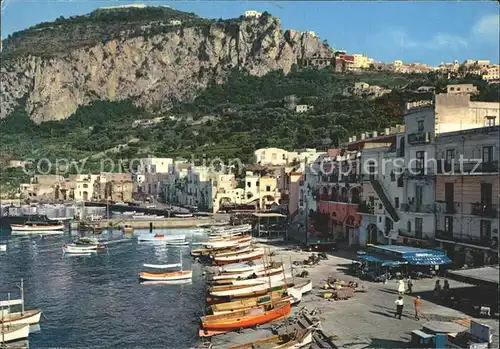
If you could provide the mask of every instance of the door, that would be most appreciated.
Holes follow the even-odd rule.
[[[422,234],[423,228],[422,229],[423,224],[423,219],[421,218],[415,218],[415,237],[420,238],[422,238],[423,232]]]
[[[491,183],[481,183],[481,205],[487,209],[491,209],[492,199],[493,192]]]
[[[446,209],[446,213],[455,213],[454,208],[454,183],[445,183],[445,197]]]
[[[491,238],[491,221],[489,220],[481,220],[480,223],[480,232],[481,240],[486,241],[490,240]]]

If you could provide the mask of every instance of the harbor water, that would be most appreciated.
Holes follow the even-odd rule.
[[[175,247],[158,244],[139,243],[135,237],[140,234],[148,234],[147,230],[134,232],[134,237],[127,237],[117,231],[103,233],[103,238],[110,241],[107,250],[90,256],[63,256],[60,245],[73,241],[75,237],[67,233],[57,236],[14,236],[3,231],[0,236],[0,243],[7,244],[7,252],[0,252],[0,299],[6,299],[10,291],[12,299],[20,297],[16,284],[24,278],[25,309],[40,308],[44,314],[40,323],[40,333],[30,334],[29,344],[32,348],[55,347],[80,347],[91,348],[104,347],[127,348],[135,347],[183,349],[190,348],[198,343],[199,318],[203,313],[206,293],[201,264],[194,262],[190,256],[190,246]],[[138,273],[144,270],[143,263],[158,264],[178,263],[182,257],[183,269],[193,269],[193,282],[185,284],[162,284],[144,285],[139,282]],[[176,230],[154,231],[165,234],[185,234],[188,241],[200,242],[206,237],[198,230]]]

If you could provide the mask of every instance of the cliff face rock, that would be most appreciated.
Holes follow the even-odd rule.
[[[290,71],[293,64],[312,58],[332,58],[332,50],[318,38],[311,34],[293,31],[283,32],[278,18],[265,18],[226,22],[214,22],[206,26],[186,28],[156,35],[113,40],[88,47],[77,48],[66,54],[50,58],[28,55],[17,57],[3,61],[0,73],[2,98],[0,117],[7,117],[25,96],[27,112],[35,122],[66,119],[80,107],[94,100],[112,100],[133,99],[137,105],[149,108],[168,109],[172,101],[192,98],[213,79],[221,83],[229,71],[234,68],[245,69],[254,75],[260,76],[280,68],[286,73]]]

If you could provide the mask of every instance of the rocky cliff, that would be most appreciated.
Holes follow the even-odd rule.
[[[264,16],[259,18],[211,22],[199,26],[181,27],[170,31],[152,35],[127,36],[76,48],[52,56],[31,54],[11,56],[3,60],[0,75],[2,81],[0,117],[4,118],[10,114],[22,99],[31,118],[36,122],[65,119],[76,111],[78,107],[89,103],[94,100],[116,100],[131,99],[137,105],[153,109],[167,109],[173,101],[192,98],[211,81],[222,82],[229,71],[236,68],[246,70],[251,74],[260,76],[280,68],[287,74],[295,63],[314,58],[332,58],[332,49],[313,34],[293,31],[283,31],[278,18]]]

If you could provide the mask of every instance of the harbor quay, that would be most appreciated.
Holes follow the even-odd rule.
[[[453,321],[463,319],[471,319],[490,326],[493,330],[493,347],[498,347],[499,335],[498,319],[486,318],[478,319],[462,312],[442,305],[433,300],[433,290],[437,277],[428,279],[414,280],[412,295],[403,295],[404,307],[402,320],[395,318],[395,301],[398,297],[398,282],[390,279],[386,284],[369,282],[345,273],[356,256],[334,251],[327,259],[312,267],[293,266],[293,274],[297,283],[302,279],[296,276],[307,270],[307,278],[313,281],[313,292],[303,296],[301,302],[292,308],[292,317],[305,309],[319,319],[322,332],[339,348],[411,348],[411,331],[421,329],[422,325],[429,321]],[[225,349],[272,335],[272,330],[283,326],[287,320],[263,325],[256,329],[246,329],[239,333],[235,332],[213,337],[212,342],[213,348]],[[321,289],[329,278],[335,278],[346,282],[353,281],[357,282],[365,288],[366,292],[356,292],[353,298],[337,301],[320,297]],[[261,244],[261,247],[269,247],[272,260],[285,263],[286,270],[290,270],[290,264],[296,261],[303,261],[310,256],[311,252],[298,251],[292,246],[278,247]],[[414,318],[413,301],[418,294],[422,297],[421,316],[419,321]],[[473,287],[470,285],[448,279],[451,288]],[[319,348],[330,347],[316,343],[311,348]],[[443,284],[444,278],[439,278]]]
[[[145,219],[103,219],[99,221],[102,227],[106,227],[110,226],[115,227],[121,227],[128,226],[134,229],[153,229],[165,229],[188,228],[196,227],[201,224],[214,224],[215,220],[211,218],[166,218],[162,219],[149,220]],[[77,229],[79,223],[76,221],[70,223],[71,229]]]

